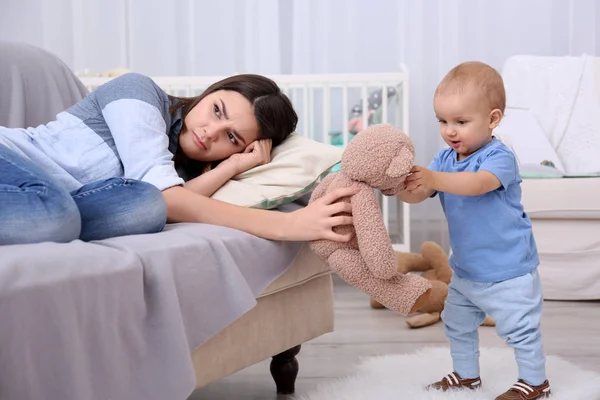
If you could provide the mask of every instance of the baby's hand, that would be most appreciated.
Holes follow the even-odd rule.
[[[434,175],[431,171],[426,168],[419,166],[413,166],[409,175],[406,179],[405,184],[405,189],[411,193],[417,193],[421,191],[428,191],[435,190],[434,185]]]

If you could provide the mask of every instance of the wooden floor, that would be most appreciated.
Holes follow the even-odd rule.
[[[402,317],[387,310],[374,310],[369,307],[366,295],[336,279],[335,284],[335,332],[320,337],[304,345],[299,355],[300,371],[296,386],[296,394],[305,394],[322,382],[351,373],[354,365],[361,357],[411,351],[425,345],[447,345],[441,323],[422,329],[412,330],[407,327]],[[542,321],[544,341],[547,354],[558,355],[587,369],[600,372],[600,302],[563,302],[545,301]],[[294,397],[276,396],[274,384],[269,373],[269,359],[196,391],[188,400],[257,400],[290,399]],[[481,346],[506,346],[496,335],[494,328],[480,328]]]

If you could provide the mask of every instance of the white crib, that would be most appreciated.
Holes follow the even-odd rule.
[[[362,127],[375,123],[391,123],[409,133],[409,115],[408,111],[409,77],[406,67],[402,66],[400,72],[371,74],[345,74],[267,75],[274,80],[290,98],[299,116],[297,132],[317,141],[334,144],[343,147],[348,143],[352,136],[348,124],[350,118],[362,118]],[[410,212],[409,205],[399,201],[394,197],[386,197],[379,195],[380,203],[385,223],[395,249],[401,251],[410,251]],[[170,95],[191,97],[199,95],[211,84],[225,77],[223,76],[156,76],[152,79]],[[113,78],[81,76],[81,81],[91,91]],[[379,105],[376,110],[369,110],[369,95]],[[374,94],[381,91],[379,98]],[[391,98],[385,95],[391,93]]]

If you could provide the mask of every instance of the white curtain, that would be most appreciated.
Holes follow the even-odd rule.
[[[30,42],[54,52],[76,71],[87,69],[97,72],[120,67],[151,75],[218,75],[248,70],[275,73],[280,71],[279,34],[280,21],[278,0],[225,0],[213,1],[179,0],[0,0],[0,39]]]
[[[432,108],[432,96],[436,84],[451,67],[460,62],[477,59],[488,63],[500,70],[507,57],[517,54],[558,55],[600,55],[600,0],[278,0],[0,0],[0,39],[30,42],[54,52],[76,71],[87,69],[98,72],[117,67],[123,67],[151,75],[223,75],[239,72],[288,73],[388,72],[397,70],[402,62],[410,71],[410,132],[417,149],[417,163],[426,164],[441,145]],[[436,200],[413,206],[413,246],[416,250],[423,240],[435,240],[447,245],[442,214]]]

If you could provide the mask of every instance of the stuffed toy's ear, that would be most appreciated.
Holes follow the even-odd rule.
[[[403,153],[393,158],[391,163],[386,171],[386,175],[392,178],[398,178],[408,174],[412,166],[411,160]]]

